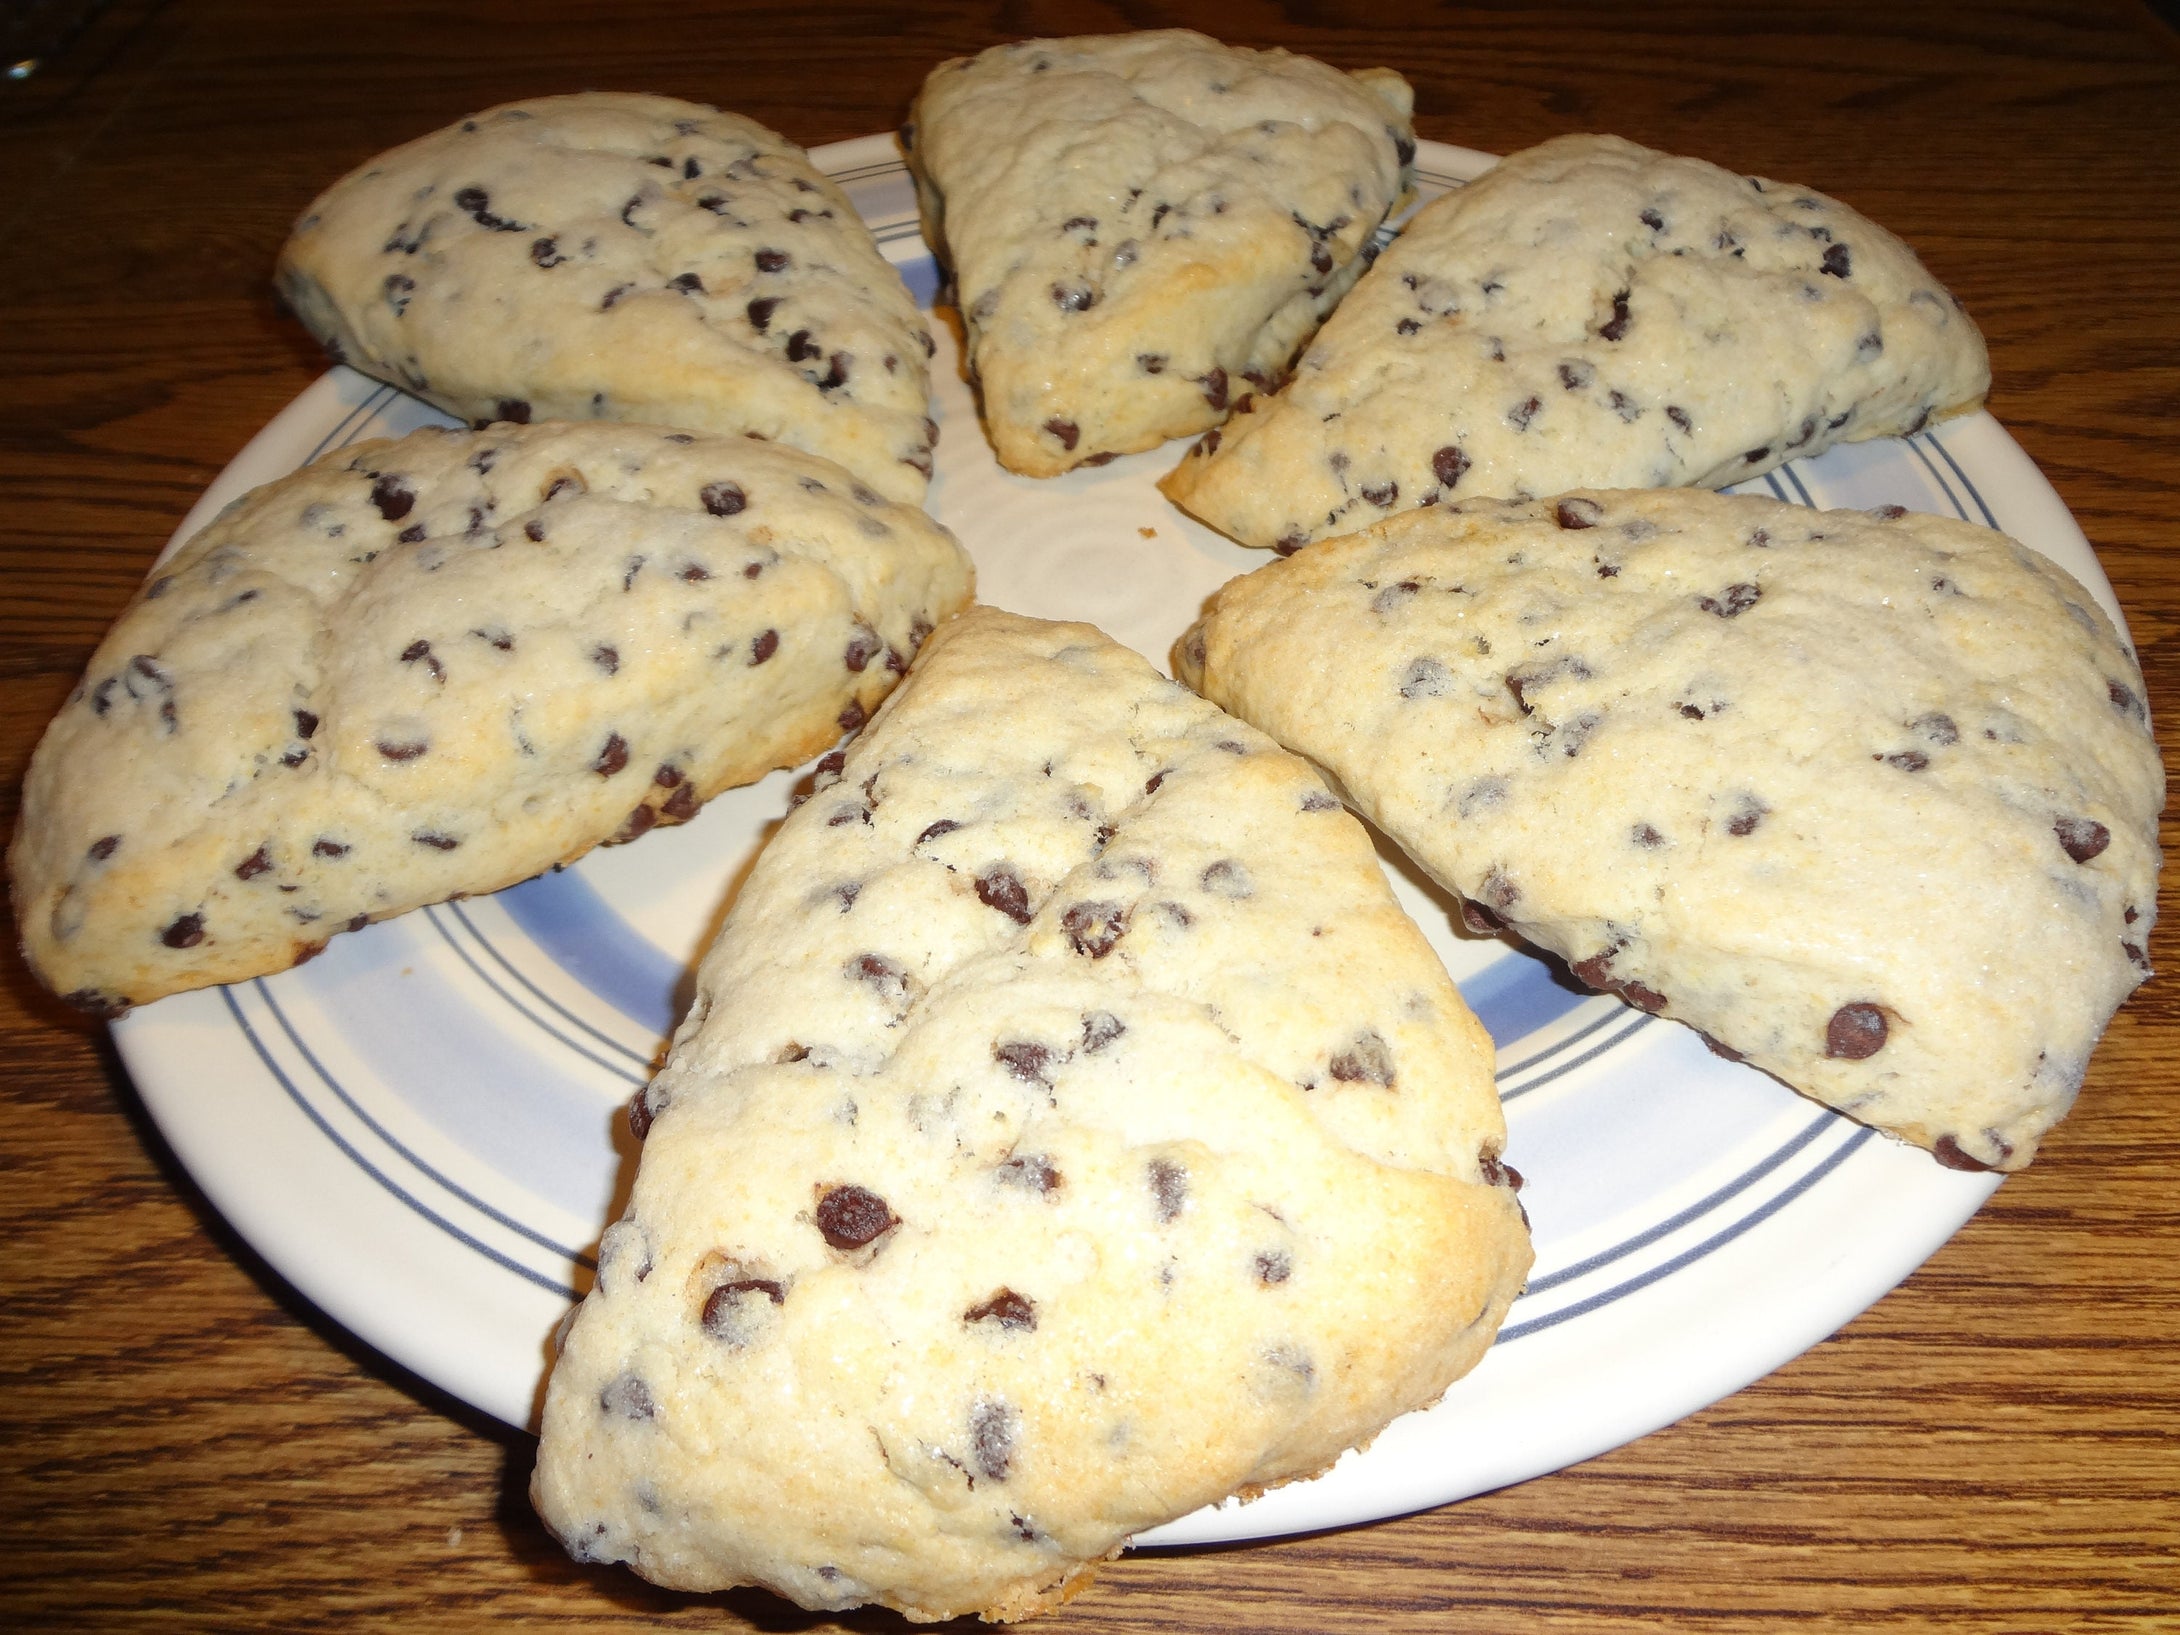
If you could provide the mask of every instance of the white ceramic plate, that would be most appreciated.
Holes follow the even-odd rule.
[[[214,1203],[271,1264],[336,1320],[405,1366],[513,1426],[531,1425],[553,1327],[590,1279],[596,1238],[624,1200],[635,1162],[622,1111],[680,1011],[691,965],[797,776],[784,772],[716,800],[692,821],[487,898],[436,907],[335,939],[319,960],[276,977],[162,1000],[116,1025],[121,1051],[163,1133]],[[1497,1041],[1512,1160],[1527,1176],[1537,1268],[1490,1355],[1434,1409],[1405,1418],[1318,1480],[1183,1518],[1142,1542],[1197,1543],[1339,1526],[1427,1507],[1562,1467],[1650,1431],[1744,1386],[1834,1331],[1923,1262],[1993,1191],[1995,1177],[1953,1173],[1707,1051],[1694,1033],[1575,988],[1527,953],[1455,931],[1446,900],[1385,847],[1389,875]],[[1152,487],[1182,452],[1179,444],[1043,483],[1002,472],[991,458],[944,325],[936,325],[940,441],[929,507],[973,552],[982,600],[1033,615],[1091,620],[1160,663],[1212,590],[1269,557],[1232,545],[1179,515]],[[1912,439],[1844,447],[1763,480],[1781,498],[1823,506],[1903,505],[1999,526],[2058,560],[2119,617],[2109,586],[2065,507],[1995,420],[1981,413]],[[442,420],[433,409],[345,369],[334,369],[267,425],[204,496],[177,541],[233,497],[337,446]],[[890,137],[819,149],[910,286],[928,304],[938,280]],[[1426,197],[1478,174],[1488,156],[1425,142],[1418,153]]]

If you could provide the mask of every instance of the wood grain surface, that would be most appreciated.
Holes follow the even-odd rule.
[[[18,780],[37,735],[186,507],[253,432],[322,370],[322,359],[272,302],[266,274],[290,221],[323,183],[374,152],[502,98],[591,87],[659,90],[741,110],[809,144],[892,127],[934,62],[1008,37],[1192,23],[1238,43],[1288,45],[1345,66],[1395,65],[1417,85],[1420,134],[1498,152],[1587,128],[1826,188],[1905,235],[1984,326],[1996,368],[1991,407],[2057,487],[2097,546],[2133,625],[2160,720],[2180,720],[2180,47],[2142,5],[1692,4],[1448,8],[1338,0],[1275,3],[585,4],[581,1],[113,0],[63,55],[0,94],[0,822],[12,827]],[[1065,1631],[1862,1629],[2037,1632],[2180,1628],[2180,989],[2166,976],[2132,999],[2100,1048],[2078,1111],[1960,1235],[1876,1308],[1771,1377],[1675,1426],[1573,1469],[1428,1514],[1315,1538],[1125,1558],[1049,1625]],[[284,1286],[213,1214],[152,1131],[103,1034],[39,994],[11,952],[0,966],[0,1629],[25,1630],[901,1629],[893,1616],[811,1617],[757,1592],[693,1599],[564,1559],[524,1499],[533,1449],[348,1340]]]

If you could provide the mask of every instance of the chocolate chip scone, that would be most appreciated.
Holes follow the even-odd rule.
[[[292,308],[334,356],[473,422],[606,419],[759,435],[832,458],[889,499],[920,503],[932,466],[927,361],[932,344],[923,316],[846,198],[793,144],[744,117],[659,96],[591,93],[506,104],[382,154],[327,189],[299,220],[280,258],[277,284]]]
[[[919,1619],[1026,1616],[1065,1599],[1132,1534],[1215,1500],[1309,1475],[1441,1391],[1484,1353],[1530,1262],[1484,1034],[1386,886],[1368,838],[1307,767],[1090,628],[977,609],[936,633],[905,686],[764,851],[707,958],[667,1066],[631,1110],[644,1144],[629,1208],[603,1239],[597,1284],[567,1331],[549,1387],[533,1499],[570,1551],[684,1589],[758,1583],[813,1609],[880,1601]]]
[[[1361,271],[1372,232],[1406,190],[1413,150],[1410,87],[1389,69],[1347,73],[1283,51],[1233,48],[1184,29],[1017,43],[942,64],[927,79],[903,136],[920,185],[927,241],[952,270],[991,443],[1008,469],[1044,477],[1218,425],[1232,397],[1279,374]]]
[[[1398,511],[1471,497],[1529,498],[1583,487],[1724,486],[1843,441],[1899,435],[1980,406],[1990,375],[1978,330],[1899,239],[1843,204],[1806,189],[1739,175],[1606,136],[1568,136],[1519,153],[1418,213],[1322,330],[1282,392],[1243,403],[1227,426],[1208,434],[1161,486],[1176,503],[1243,543],[1289,550],[1316,538],[1354,531]]]
[[[2164,783],[2135,660],[2086,591],[2002,533],[1900,510],[1811,512],[1759,498],[1680,491],[1593,492],[1528,503],[1475,501],[1405,516],[1230,582],[1180,646],[1180,666],[1210,696],[1335,773],[1359,808],[1483,917],[1564,956],[1582,981],[1689,1024],[1800,1090],[1962,1167],[2022,1168],[2074,1098],[2102,1026],[2147,973]]]
[[[506,886],[603,843],[688,817],[717,791],[803,759],[867,719],[931,626],[968,603],[972,570],[958,543],[919,511],[882,500],[839,467],[773,444],[620,425],[535,425],[457,434],[437,429],[348,449],[241,498],[159,569],[107,636],[33,757],[8,865],[27,959],[53,990],[107,1014],[177,991],[277,971],[313,954],[332,933],[449,897]]]

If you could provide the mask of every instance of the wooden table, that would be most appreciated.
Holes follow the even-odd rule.
[[[2092,535],[2130,617],[2162,719],[2180,719],[2180,314],[2180,46],[2139,4],[1990,8],[1825,2],[1770,18],[1730,3],[1448,11],[1389,4],[672,5],[493,0],[465,5],[116,0],[66,52],[0,93],[0,553],[0,756],[8,824],[35,737],[186,507],[255,429],[322,370],[322,359],[272,303],[266,273],[290,221],[323,183],[378,149],[507,97],[597,87],[653,89],[741,109],[808,145],[893,126],[929,65],[1008,37],[1190,21],[1240,43],[1289,45],[1344,65],[1395,64],[1417,85],[1419,134],[1496,151],[1597,128],[1837,192],[1910,239],[1987,330],[1996,376],[1991,403]],[[1052,1626],[1080,1631],[1733,1629],[1765,1624],[1957,1631],[2180,1629],[2180,1007],[2167,977],[2128,1004],[2098,1053],[2079,1110],[1959,1236],[1877,1308],[1772,1377],[1669,1429],[1577,1468],[1437,1512],[1323,1537],[1123,1560]],[[153,1133],[103,1033],[39,994],[14,958],[0,962],[0,1380],[0,1627],[464,1631],[507,1622],[568,1629],[834,1628],[753,1591],[705,1601],[569,1563],[532,1518],[524,1494],[534,1449],[364,1350],[294,1296],[210,1210]]]

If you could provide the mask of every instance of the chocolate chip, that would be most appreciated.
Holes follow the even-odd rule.
[[[1413,659],[1403,674],[1399,688],[1400,696],[1409,699],[1443,696],[1453,685],[1452,674],[1441,661],[1427,655]]]
[[[799,329],[790,334],[785,351],[786,359],[791,362],[801,362],[820,356],[821,348],[816,344],[809,329]]]
[[[868,984],[883,1002],[896,1007],[904,1005],[909,997],[911,978],[905,968],[880,955],[865,953],[850,961],[844,971],[850,979]]]
[[[1055,305],[1064,312],[1077,312],[1089,309],[1097,300],[1096,292],[1084,284],[1054,284],[1049,293]]]
[[[853,733],[860,730],[868,719],[867,711],[859,699],[851,698],[835,719],[843,732]]]
[[[1685,410],[1675,405],[1667,405],[1664,411],[1667,417],[1685,434],[1693,431],[1692,419]]]
[[[694,815],[700,805],[694,782],[685,782],[675,788],[660,808],[660,815],[675,822],[684,822]]]
[[[412,833],[411,838],[414,843],[433,849],[443,851],[451,851],[458,848],[460,844],[459,838],[437,831],[418,831]]]
[[[1399,492],[1397,481],[1389,479],[1381,483],[1362,486],[1359,490],[1361,497],[1371,504],[1380,508],[1389,508],[1396,502]]]
[[[1571,391],[1584,389],[1594,383],[1594,371],[1587,363],[1576,360],[1563,362],[1558,365],[1557,374],[1563,389]]]
[[[413,508],[417,495],[402,477],[388,474],[378,477],[371,488],[369,498],[385,521],[398,522],[408,515]]]
[[[1357,1034],[1349,1049],[1332,1056],[1329,1065],[1330,1074],[1337,1081],[1350,1083],[1367,1082],[1390,1088],[1396,1083],[1391,1049],[1376,1031],[1366,1030]]]
[[[481,187],[469,186],[456,191],[453,196],[453,203],[468,214],[481,226],[489,230],[512,232],[526,230],[522,225],[494,214],[490,208],[489,194]]]
[[[1104,958],[1127,932],[1129,919],[1128,911],[1123,905],[1108,901],[1074,903],[1062,915],[1062,925],[1075,952],[1095,959]]]
[[[1635,844],[1646,849],[1661,849],[1666,843],[1664,835],[1650,823],[1641,823],[1634,826],[1631,832],[1631,838]]]
[[[1083,1014],[1082,1048],[1089,1053],[1098,1053],[1126,1032],[1126,1026],[1112,1013],[1100,1010]]]
[[[1841,1006],[1828,1022],[1826,1056],[1833,1059],[1860,1060],[1873,1056],[1886,1043],[1889,1030],[1886,1014],[1879,1006],[1868,1002],[1854,1002]]]
[[[178,917],[167,926],[161,934],[161,939],[165,946],[174,949],[185,949],[197,946],[205,940],[204,919],[201,913],[188,913]]]
[[[1747,463],[1753,464],[1767,458],[1771,452],[1769,446],[1762,446],[1747,451],[1741,456],[1742,460]]]
[[[1064,449],[1071,451],[1076,448],[1081,432],[1076,422],[1053,416],[1044,423],[1042,429],[1061,443]]]
[[[632,1372],[623,1371],[602,1389],[599,1400],[601,1411],[611,1416],[637,1421],[649,1421],[657,1416],[657,1405],[653,1394],[645,1381]]]
[[[999,1399],[985,1398],[975,1403],[971,1410],[969,1424],[974,1459],[979,1473],[991,1481],[1004,1481],[1009,1473],[1019,1434],[1019,1417],[1013,1409]]]
[[[1770,809],[1752,797],[1744,796],[1733,816],[1728,820],[1727,827],[1729,834],[1738,837],[1744,837],[1754,832]]]
[[[920,845],[930,840],[959,829],[963,826],[957,821],[949,819],[939,819],[927,826],[918,836],[915,845]]]
[[[704,485],[698,496],[708,514],[721,517],[736,515],[746,509],[748,501],[746,493],[739,484],[729,481],[719,481]]]
[[[1663,231],[1665,224],[1662,215],[1656,210],[1652,208],[1646,208],[1639,213],[1639,220],[1654,232]]]
[[[616,732],[609,735],[591,768],[602,777],[611,777],[622,771],[628,763],[628,744],[623,736]]]
[[[313,843],[312,851],[315,856],[326,858],[337,858],[346,855],[350,849],[349,845],[325,838],[320,838]]]
[[[526,399],[502,399],[497,402],[493,419],[521,424],[529,423],[532,413],[532,407]]]
[[[400,273],[387,275],[383,285],[384,298],[396,317],[404,316],[412,294],[416,286],[414,280]]]
[[[1199,378],[1198,383],[1209,407],[1215,411],[1224,410],[1228,403],[1229,380],[1225,368],[1216,366],[1205,375]]]
[[[609,843],[624,843],[640,837],[651,830],[657,824],[658,812],[648,804],[640,804],[633,808]]]
[[[1756,605],[1762,594],[1760,585],[1745,582],[1730,585],[1716,598],[1706,596],[1697,598],[1697,605],[1701,610],[1721,618],[1733,618]]]
[[[238,879],[248,880],[271,870],[273,866],[267,848],[262,845],[236,866],[233,872]]]
[[[2061,817],[2055,821],[2054,831],[2063,849],[2077,864],[2086,864],[2104,852],[2110,843],[2110,832],[2106,826],[2094,820],[2072,817]]]
[[[684,272],[669,280],[666,287],[681,293],[690,294],[706,293],[704,285],[699,275],[693,272]]]
[[[375,747],[381,756],[391,761],[406,762],[424,755],[429,747],[425,741],[390,741],[381,739],[375,741]]]
[[[1025,884],[1012,867],[1005,864],[998,864],[985,871],[976,881],[976,891],[980,901],[1021,924],[1029,924],[1033,917]]]
[[[556,238],[548,236],[534,240],[529,253],[534,263],[541,268],[549,269],[560,265],[566,258],[559,253]]]
[[[1055,1056],[1050,1047],[1034,1041],[1010,1040],[995,1043],[992,1052],[994,1060],[1005,1066],[1015,1078],[1047,1089],[1051,1088],[1050,1070]]]
[[[1832,243],[1826,248],[1821,261],[1820,273],[1845,279],[1851,276],[1851,259],[1848,246],[1843,243]]]
[[[1162,374],[1168,360],[1165,354],[1146,353],[1137,355],[1136,360],[1137,366],[1142,372],[1153,375]]]
[[[777,272],[785,270],[790,265],[790,256],[786,252],[771,248],[760,248],[754,252],[754,263],[759,272]]]
[[[831,1187],[820,1198],[815,1211],[816,1225],[827,1244],[838,1250],[851,1250],[864,1247],[901,1223],[882,1197],[858,1185],[848,1184]]]
[[[87,849],[87,857],[93,861],[104,861],[111,858],[120,845],[122,837],[118,834],[108,834],[94,841]]]
[[[867,626],[859,624],[844,652],[844,665],[850,671],[859,673],[864,670],[870,660],[881,652],[885,645],[875,632]]]
[[[1951,717],[1941,712],[1932,711],[1919,716],[1908,723],[1910,729],[1918,732],[1934,745],[1949,746],[1957,743],[1960,736],[1957,725]]]
[[[1330,794],[1319,791],[1310,791],[1303,796],[1300,803],[1300,811],[1314,813],[1340,810],[1341,803]]]
[[[785,1286],[775,1279],[744,1277],[717,1285],[706,1297],[699,1319],[701,1328],[710,1336],[733,1345],[747,1344],[751,1320],[745,1315],[746,1304],[754,1298],[768,1300],[775,1308],[784,1304]]]
[[[1949,1133],[1938,1138],[1932,1147],[1933,1157],[1945,1168],[1967,1172],[1988,1172],[1995,1167],[1969,1155],[1960,1145],[1956,1136]],[[2010,1156],[2011,1147],[2001,1141],[2002,1156]]]
[[[1037,1328],[1034,1302],[1003,1286],[986,1300],[968,1309],[963,1316],[964,1323],[995,1322],[1003,1330],[1028,1332]]]
[[[1174,1160],[1154,1159],[1148,1164],[1147,1173],[1156,1219],[1163,1224],[1176,1220],[1184,1210],[1189,1191],[1189,1176],[1184,1166]]]
[[[1558,501],[1553,514],[1558,526],[1564,530],[1577,530],[1593,528],[1599,525],[1603,516],[1603,507],[1599,502],[1585,497],[1575,496]]]
[[[996,1167],[997,1177],[1002,1184],[1049,1194],[1063,1187],[1064,1179],[1047,1157],[1040,1155],[1018,1155],[1008,1158]]]
[[[1613,315],[1597,332],[1601,338],[1617,342],[1625,336],[1630,326],[1630,291],[1623,289],[1615,294],[1612,301]]]
[[[296,709],[293,714],[298,736],[307,740],[314,736],[321,719],[315,712],[303,709]]]
[[[2107,686],[2108,696],[2114,707],[2129,715],[2139,717],[2144,713],[2142,705],[2136,694],[2128,687],[2119,682],[2108,679]]]
[[[1927,754],[1920,750],[1910,749],[1886,755],[1872,756],[1872,760],[1879,760],[1897,769],[1908,772],[1920,772],[1927,769],[1930,763]]]
[[[776,629],[768,628],[752,639],[749,666],[753,667],[764,663],[775,655],[781,642]]]

